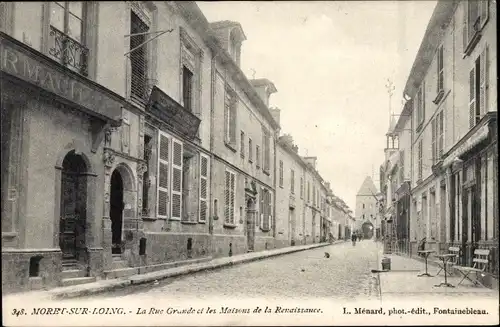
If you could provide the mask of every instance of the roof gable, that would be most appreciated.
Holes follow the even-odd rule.
[[[376,195],[378,192],[371,177],[369,176],[367,176],[363,182],[358,192],[357,191],[357,196],[363,196],[372,195]]]

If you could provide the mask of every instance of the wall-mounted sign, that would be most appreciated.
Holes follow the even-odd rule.
[[[43,54],[37,54],[16,44],[14,40],[7,39],[4,35],[0,35],[0,65],[2,73],[6,73],[55,94],[76,104],[84,108],[91,114],[118,122],[121,117],[121,103],[111,98],[89,83],[85,83],[85,78],[78,78],[72,74],[63,70],[58,63],[54,62],[47,58],[43,58]]]

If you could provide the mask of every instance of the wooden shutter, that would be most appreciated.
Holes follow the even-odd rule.
[[[436,153],[437,153],[436,138],[436,128],[437,116],[436,118],[432,120],[431,124],[432,142],[432,160],[433,164],[435,163],[437,158]]]
[[[226,93],[225,99],[224,110],[224,135],[225,141],[229,143],[230,141],[230,124],[229,120],[230,114],[230,96]]]
[[[425,120],[425,113],[426,101],[425,96],[426,98],[425,91],[425,81],[426,80],[422,81],[421,90],[421,114],[420,121],[422,124]]]
[[[439,137],[438,144],[438,160],[442,157],[443,153],[444,143],[444,119],[443,114],[444,116],[444,111],[441,111],[439,115],[438,128],[438,133]]]
[[[475,125],[476,101],[475,96],[476,92],[475,87],[475,68],[472,68],[469,74],[469,127],[471,128]]]
[[[209,186],[208,179],[209,159],[206,155],[200,154],[200,185],[199,190],[200,188],[199,195],[199,222],[205,222],[207,217],[207,213],[209,212],[208,205],[208,184]]]
[[[267,229],[270,230],[272,226],[273,211],[272,196],[272,192],[270,191],[268,191],[268,204]]]
[[[243,159],[245,155],[245,134],[242,130],[240,133],[240,154]]]
[[[131,34],[141,34],[137,35],[131,36],[129,45],[131,50],[136,49],[130,53],[131,71],[131,94],[136,96],[140,99],[145,99],[147,72],[148,67],[147,58],[147,44],[143,44],[146,40],[146,35],[139,33],[146,33],[150,28],[131,10],[130,25],[130,30]]]
[[[291,192],[293,195],[295,190],[294,183],[294,171],[292,168],[291,173]]]
[[[235,174],[233,173],[230,174],[231,182],[230,187],[231,185],[230,192],[230,214],[231,224],[235,224],[235,186],[236,188]]]
[[[480,108],[479,113],[480,117],[476,117],[478,121],[488,110],[487,105],[488,75],[488,47],[486,46],[482,52],[480,56],[480,68],[479,77],[480,81],[479,104]]]
[[[405,154],[404,150],[401,150],[400,153],[400,177],[401,183],[404,182],[405,179],[404,168],[405,163],[404,165]]]
[[[229,113],[229,117],[230,137],[230,143],[235,145],[236,147],[236,113],[237,115],[236,109],[237,103],[235,99],[231,98]]]
[[[257,169],[260,168],[260,150],[259,145],[256,145],[256,159],[255,157],[256,165]]]
[[[183,144],[176,140],[172,140],[172,178],[171,176],[172,184],[172,209],[171,219],[181,219],[182,215],[182,186],[183,156]]]
[[[300,177],[300,197],[302,200],[303,196],[304,187],[303,182],[303,177]]]
[[[169,167],[170,155],[170,138],[161,132],[159,132],[158,137],[158,151],[157,194],[157,217],[165,218],[169,216],[169,191],[170,171]]]
[[[281,159],[279,162],[279,186],[282,187],[283,187],[283,162]]]
[[[263,219],[264,211],[264,188],[261,187],[259,195],[259,218],[257,223],[257,227],[258,226],[262,228]]]
[[[438,76],[437,91],[438,93],[443,90],[444,90],[444,71],[443,52],[443,46],[440,46],[438,49],[438,54],[437,58],[438,64]]]
[[[230,172],[226,170],[225,173],[225,180],[224,209],[225,209],[224,214],[225,221],[226,223],[230,223],[230,215],[231,217],[230,208],[231,201],[230,203],[231,191],[230,193],[231,185],[231,176]]]

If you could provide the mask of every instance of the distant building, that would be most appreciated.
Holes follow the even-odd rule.
[[[379,193],[371,177],[367,176],[364,180],[361,186],[356,195],[355,222],[355,229],[360,231],[363,227],[363,225],[370,224],[374,233],[377,225],[376,221],[378,209],[377,208],[377,202],[376,195]]]

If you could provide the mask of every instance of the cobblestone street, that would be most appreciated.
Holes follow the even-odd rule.
[[[377,246],[371,239],[359,243],[354,247],[348,242],[295,253],[227,268],[202,272],[187,276],[160,281],[156,286],[151,284],[132,287],[117,291],[87,298],[82,298],[75,301],[85,301],[98,299],[122,297],[126,300],[142,298],[154,298],[163,297],[181,299],[196,297],[200,300],[214,297],[233,298],[252,298],[264,297],[270,300],[274,298],[326,298],[346,300],[366,298],[373,286],[370,270],[376,267],[377,253]],[[330,258],[325,258],[324,252],[330,253]]]

